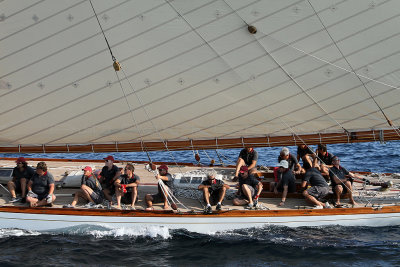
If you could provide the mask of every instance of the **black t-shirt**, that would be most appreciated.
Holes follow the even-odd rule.
[[[15,167],[13,170],[12,175],[12,177],[15,177],[18,182],[21,178],[24,178],[28,180],[30,180],[32,176],[33,176],[35,172],[33,168],[29,166],[28,166],[22,171],[21,172],[19,167]]]
[[[118,171],[119,173],[119,169],[116,165],[112,165],[112,168],[109,170],[107,166],[104,166],[102,169],[101,174],[100,172],[101,177],[104,177],[103,185],[106,187],[108,187],[112,186],[114,182],[112,180],[115,176]]]
[[[349,175],[349,172],[343,167],[341,166],[340,165],[338,169],[336,166],[333,166],[333,167],[329,169],[329,175],[331,180],[331,184],[333,187],[336,186],[336,183],[334,179],[335,175],[338,179],[342,180],[344,180],[346,179],[345,175]]]
[[[243,194],[242,189],[242,185],[245,184],[252,186],[255,190],[257,190],[256,186],[260,183],[259,182],[253,175],[249,174],[247,178],[245,180],[239,173],[239,191],[242,196]]]
[[[121,184],[129,184],[134,183],[138,181],[140,181],[140,180],[139,176],[135,174],[130,178],[125,174],[122,175],[118,178]],[[132,187],[128,187],[126,188],[127,192],[132,192]]]
[[[213,179],[213,183],[208,179],[201,183],[202,185],[211,186],[209,189],[210,194],[214,193],[213,192],[213,191],[217,191],[223,187],[224,183],[222,180],[217,179]]]
[[[313,151],[307,146],[304,147],[306,148],[301,148],[299,145],[297,149],[297,154],[300,158],[300,159],[307,154],[313,154]]]
[[[92,175],[90,177],[86,178],[87,177],[83,175],[81,181],[81,185],[84,184],[89,187],[95,192],[97,193],[103,190],[102,189],[100,182]]]
[[[31,179],[32,183],[32,191],[37,194],[39,195],[48,194],[49,192],[50,184],[54,184],[54,179],[51,173],[47,172],[44,172],[46,173],[42,176],[40,176],[36,173],[35,172]]]
[[[295,171],[296,166],[298,163],[297,159],[294,155],[290,154],[289,153],[289,158],[287,160],[289,164],[289,169],[293,171],[294,169]],[[282,159],[283,160],[281,156],[278,156],[278,161],[279,163]]]
[[[279,172],[278,170],[278,178],[282,186],[287,186],[291,180],[292,181],[295,182],[295,178],[292,171],[289,169],[288,171],[284,172]]]
[[[308,169],[304,177],[303,176],[303,181],[307,181],[312,186],[321,186],[323,187],[328,186],[328,185],[325,180],[321,173],[317,169],[313,168],[309,168],[311,169]]]
[[[253,160],[257,161],[258,159],[258,154],[253,148],[252,152],[248,152],[247,149],[242,149],[239,155],[239,158],[242,158],[247,166],[251,165]]]
[[[317,155],[320,160],[321,161],[326,165],[332,165],[332,161],[335,156],[333,154],[326,152],[326,153],[323,157],[323,155],[318,153]]]
[[[173,184],[173,180],[171,174],[168,173],[165,175],[168,179],[168,181],[162,180],[165,185],[169,188],[172,189]],[[159,184],[158,187],[158,194],[164,195],[162,194],[164,194]]]

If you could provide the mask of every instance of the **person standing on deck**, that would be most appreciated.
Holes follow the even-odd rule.
[[[30,205],[30,207],[45,206],[52,206],[52,202],[54,202],[56,198],[54,194],[53,194],[55,187],[54,179],[52,174],[47,171],[47,166],[45,162],[39,162],[36,167],[36,171],[33,175],[27,186],[28,192],[26,200]]]
[[[103,192],[106,198],[110,203],[112,206],[112,196],[115,192],[115,188],[114,183],[120,175],[120,173],[119,168],[115,165],[113,164],[115,160],[113,156],[110,155],[105,158],[104,157],[105,162],[105,166],[103,167],[101,172],[100,175],[101,176],[100,180],[103,190]]]
[[[327,151],[327,146],[323,144],[318,144],[318,146],[316,152],[314,156],[313,165],[313,167],[319,168],[322,174],[325,175],[329,175],[329,168],[333,167],[333,163],[332,161],[335,156]]]
[[[83,169],[84,173],[81,179],[81,186],[80,190],[76,191],[74,198],[71,204],[69,204],[62,207],[67,208],[74,208],[78,202],[80,197],[87,201],[93,205],[102,203],[104,199],[104,195],[100,183],[97,179],[93,174],[92,172],[92,168],[89,166],[87,166]]]
[[[153,195],[149,194],[148,193],[145,197],[145,201],[147,205],[146,211],[147,210],[153,210],[153,204],[158,203],[164,203],[164,209],[168,209],[169,208],[168,201],[167,196],[168,198],[168,192],[164,192],[169,188],[172,189],[172,185],[173,181],[171,174],[168,173],[168,168],[166,165],[162,165],[158,167],[159,175],[158,173],[156,177],[157,181],[161,179],[167,188],[163,190],[160,185],[159,183],[158,186],[158,193]]]
[[[301,171],[303,174],[307,171],[306,170],[312,167],[313,159],[314,158],[313,156],[314,154],[311,148],[304,144],[300,145],[299,145],[297,149],[297,160],[299,163],[300,159],[303,161],[303,167]]]
[[[275,194],[278,194],[278,192],[282,192],[282,196],[281,201],[278,206],[284,206],[288,192],[293,194],[296,190],[295,179],[293,172],[290,168],[288,161],[282,159],[278,165],[279,169],[278,170],[278,183],[275,187],[274,190]]]
[[[330,208],[328,202],[324,203],[320,201],[329,194],[329,186],[326,182],[320,171],[315,168],[311,168],[306,171],[304,178],[303,176],[302,188],[304,189],[303,194],[307,201],[315,205],[315,209]],[[307,183],[311,184],[311,188],[306,189]]]
[[[138,186],[140,182],[140,179],[138,175],[134,174],[135,166],[131,163],[127,163],[124,170],[124,174],[117,179],[115,183],[117,203],[117,209],[121,209],[121,201],[125,204],[131,204],[131,209],[135,209],[135,203],[138,198]]]
[[[353,198],[352,192],[352,188],[353,178],[363,179],[350,172],[346,169],[340,165],[340,161],[338,157],[335,156],[332,161],[333,163],[333,167],[329,169],[329,177],[330,175],[332,189],[335,194],[335,206],[340,208],[340,198],[341,194],[349,194],[350,204],[357,205]]]
[[[224,182],[215,178],[216,176],[216,170],[212,170],[207,173],[207,180],[204,181],[198,186],[198,190],[202,190],[203,192],[203,197],[206,204],[205,212],[208,213],[212,213],[212,209],[211,204],[216,206],[216,210],[219,211],[222,209],[222,202],[225,196],[227,188],[228,189],[229,189],[229,185],[224,184]]]
[[[257,162],[258,158],[258,153],[254,149],[250,147],[251,148],[246,148],[242,149],[237,160],[234,178],[231,180],[236,181],[238,180],[239,171],[242,166],[247,166],[250,174],[255,174],[257,170],[256,167]]]
[[[7,184],[9,190],[12,198],[10,202],[13,203],[21,200],[21,204],[26,202],[26,195],[27,189],[26,191],[27,184],[35,172],[35,171],[32,167],[28,166],[28,165],[24,157],[19,157],[16,161],[17,166],[13,168],[12,176],[13,178]],[[16,193],[21,193],[21,198],[17,198]]]
[[[258,199],[263,188],[262,183],[257,180],[252,174],[249,174],[248,167],[243,165],[240,169],[239,182],[239,187],[237,193],[235,193],[239,196],[233,199],[233,205],[238,206],[242,206],[247,204],[247,209],[252,209],[257,207]]]

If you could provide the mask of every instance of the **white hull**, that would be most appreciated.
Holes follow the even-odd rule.
[[[62,230],[64,228],[83,225],[94,225],[107,227],[112,229],[119,228],[128,228],[135,227],[139,228],[154,227],[165,227],[169,229],[185,229],[189,231],[201,233],[206,233],[272,225],[279,225],[291,227],[312,226],[337,225],[348,226],[381,226],[400,225],[400,213],[359,214],[351,215],[293,216],[271,217],[256,217],[246,216],[242,217],[206,216],[163,216],[157,217],[137,216],[133,217],[105,216],[89,216],[67,215],[39,214],[5,212],[0,212],[0,228],[16,228],[41,231],[52,230]]]

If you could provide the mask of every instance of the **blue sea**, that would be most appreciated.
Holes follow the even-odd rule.
[[[276,227],[252,228],[209,235],[194,233],[183,230],[169,230],[165,228],[142,230],[144,229],[111,229],[89,226],[68,229],[62,232],[34,232],[17,229],[0,229],[0,266],[19,266],[24,265],[41,266],[45,265],[74,266],[98,265],[107,266],[264,266],[400,266],[400,226],[386,227],[345,227],[334,225],[326,227],[304,227],[298,228]],[[389,142],[384,144],[378,143],[345,144],[329,145],[327,151],[340,157],[342,165],[351,170],[358,171],[387,172],[400,172],[400,142]],[[196,162],[192,151],[172,152],[150,152],[150,157],[155,161]],[[3,157],[15,157],[19,156],[51,158],[102,159],[106,154],[89,154],[0,154]],[[275,166],[280,148],[257,148],[259,155],[259,164],[267,166]],[[229,150],[219,150],[218,154],[225,164],[233,164],[240,150],[233,149]],[[147,160],[145,153],[113,153],[116,160]],[[202,164],[209,164],[211,159],[219,160],[216,151],[199,151]],[[296,153],[295,147],[289,147],[292,154]]]

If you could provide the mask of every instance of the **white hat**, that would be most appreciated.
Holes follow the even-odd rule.
[[[289,164],[288,161],[284,160],[281,160],[278,165],[278,167],[288,168]]]

